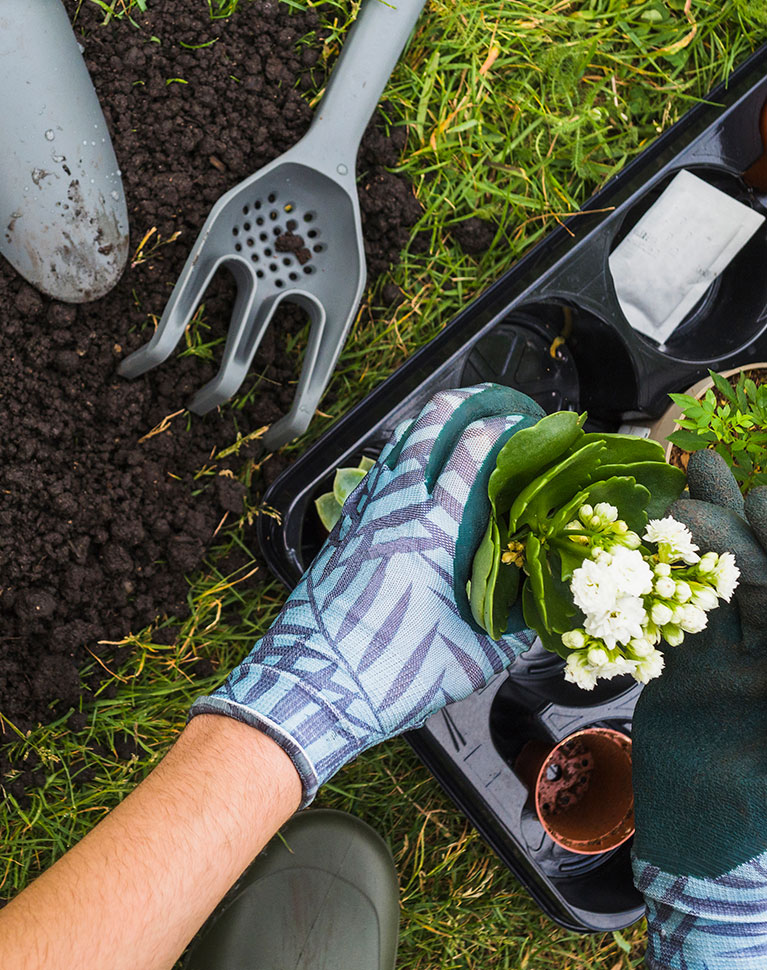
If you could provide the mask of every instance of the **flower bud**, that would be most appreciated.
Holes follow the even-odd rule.
[[[709,587],[701,586],[693,592],[691,601],[694,606],[705,611],[710,611],[718,606],[718,598],[714,590]]]
[[[674,595],[676,591],[676,583],[669,577],[661,577],[656,580],[653,587],[655,592],[664,599],[671,599]]]
[[[599,502],[594,508],[594,513],[607,522],[613,522],[617,521],[618,511],[616,507],[606,502]]]
[[[579,629],[576,629],[563,634],[561,638],[564,645],[570,649],[576,650],[581,649],[587,644],[588,639],[584,631]]]
[[[614,523],[614,532],[619,535],[623,536],[628,533],[628,526],[623,520],[619,520]]]
[[[655,603],[650,610],[650,616],[654,624],[662,627],[669,623],[672,619],[673,614],[671,609],[663,603]]]
[[[699,572],[705,574],[714,570],[718,564],[719,557],[717,553],[713,552],[708,552],[702,556],[697,566]]]
[[[668,563],[662,562],[655,565],[654,571],[655,575],[662,577],[669,577],[671,573],[671,567]]]
[[[684,641],[684,633],[679,626],[672,624],[665,624],[662,629],[662,633],[665,640],[672,646],[678,646]]]
[[[581,521],[585,523],[593,517],[594,513],[593,507],[585,503],[579,510],[578,514]]]
[[[588,650],[587,657],[590,664],[595,667],[599,667],[608,663],[610,659],[607,652],[603,648],[597,647],[593,647]]]
[[[692,591],[688,583],[680,579],[675,585],[676,586],[675,597],[679,603],[685,603],[692,597]]]
[[[707,624],[707,616],[704,611],[692,605],[689,604],[684,607],[684,615],[680,623],[681,628],[686,632],[691,633],[697,633],[703,630]]]
[[[623,544],[631,549],[638,549],[641,544],[641,539],[637,533],[632,531],[627,531],[623,537]]]
[[[636,659],[642,659],[651,655],[656,651],[653,645],[649,640],[643,639],[632,639],[628,645],[631,653]]]

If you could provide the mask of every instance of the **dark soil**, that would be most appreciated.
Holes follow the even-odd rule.
[[[593,756],[580,739],[576,738],[562,746],[552,758],[545,775],[541,780],[539,786],[539,796],[542,814],[549,818],[569,810],[581,800],[588,790],[593,768]]]
[[[23,730],[77,708],[81,689],[78,672],[92,655],[118,663],[126,654],[98,641],[119,640],[165,614],[180,617],[186,612],[187,575],[199,568],[223,515],[234,521],[244,508],[245,488],[235,477],[259,446],[226,461],[210,462],[216,450],[286,413],[293,396],[296,361],[284,355],[282,334],[296,334],[305,322],[299,311],[285,307],[264,339],[252,370],[266,378],[235,421],[226,410],[200,418],[177,415],[163,433],[143,437],[188,402],[191,394],[214,375],[216,363],[177,357],[135,381],[122,380],[114,372],[118,361],[145,341],[147,314],[160,315],[191,244],[214,202],[229,188],[291,146],[308,127],[312,113],[301,92],[314,92],[323,82],[325,68],[319,66],[323,35],[316,12],[290,13],[289,6],[268,0],[242,4],[232,20],[210,22],[206,1],[154,0],[135,28],[126,18],[102,27],[103,11],[95,4],[65,0],[71,16],[79,7],[77,31],[113,136],[126,187],[132,231],[131,253],[151,227],[161,241],[180,230],[181,238],[128,270],[115,290],[99,302],[75,308],[43,298],[3,263],[0,267],[2,385],[0,399],[0,712]],[[367,131],[359,157],[361,207],[370,278],[396,261],[421,210],[408,183],[384,170],[398,161],[405,143],[404,129],[385,132],[380,122]],[[205,297],[205,318],[214,333],[224,333],[233,294],[232,282],[222,278]],[[267,461],[254,480],[252,503],[286,463],[280,455]],[[193,474],[205,464],[215,466],[205,489],[192,498]],[[38,766],[29,764],[16,790],[37,782]],[[303,249],[301,236],[283,242]],[[7,769],[0,753],[0,780]]]
[[[454,239],[467,254],[478,255],[486,251],[492,243],[499,227],[494,222],[473,216],[463,220],[451,227],[450,232]]]

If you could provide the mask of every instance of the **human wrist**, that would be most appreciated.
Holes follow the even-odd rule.
[[[285,751],[267,735],[231,717],[221,717],[215,712],[208,713],[200,711],[187,722],[168,757],[180,759],[194,765],[196,772],[206,774],[208,784],[220,791],[233,790],[240,791],[260,783],[259,779],[269,777],[270,785],[269,801],[274,810],[288,817],[299,807],[301,792],[300,778]],[[253,797],[262,797],[254,788]]]

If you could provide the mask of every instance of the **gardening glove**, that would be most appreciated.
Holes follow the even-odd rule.
[[[715,452],[693,453],[688,470],[691,499],[678,500],[669,513],[689,527],[702,552],[733,552],[742,575],[732,601],[710,612],[707,629],[665,650],[665,673],[644,688],[634,715],[633,746],[636,834],[634,845],[634,874],[637,887],[645,895],[648,912],[648,967],[723,970],[767,967],[767,554],[767,486],[751,490],[744,503],[726,463]]]
[[[399,427],[373,467],[346,500],[339,522],[268,632],[218,690],[196,701],[190,714],[221,713],[253,725],[275,740],[291,758],[303,783],[302,807],[312,802],[319,786],[359,753],[383,740],[422,725],[432,713],[480,688],[530,646],[535,635],[519,621],[517,630],[494,643],[472,620],[465,589],[475,551],[486,528],[490,507],[486,488],[499,451],[514,432],[537,423],[543,412],[530,398],[509,388],[486,384],[436,394],[412,422]]]

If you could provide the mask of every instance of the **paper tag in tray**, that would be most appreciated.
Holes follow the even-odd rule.
[[[663,344],[711,285],[764,222],[764,217],[686,170],[682,170],[674,178],[658,199],[609,256],[609,266],[622,310],[633,328]]]

